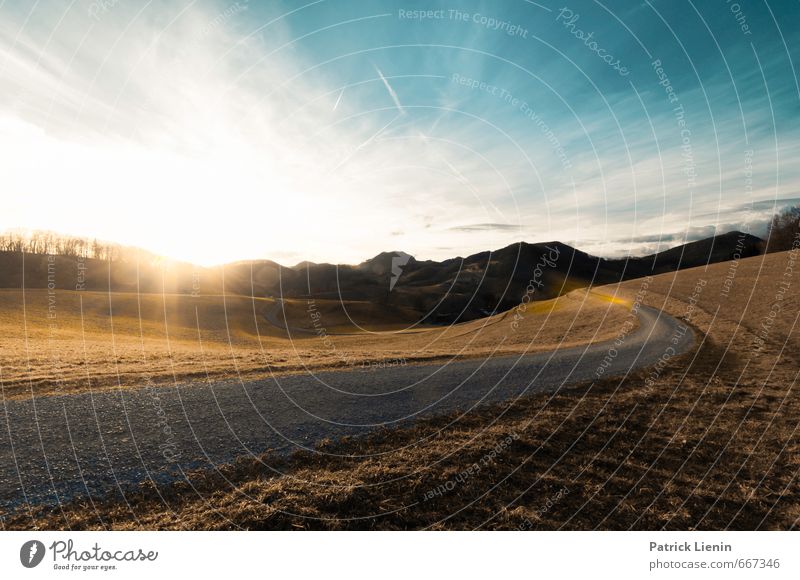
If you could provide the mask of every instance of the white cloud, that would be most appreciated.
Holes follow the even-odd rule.
[[[743,202],[797,195],[800,173],[785,163],[800,152],[796,139],[782,137],[777,153],[766,113],[748,112],[755,186],[745,191],[737,119],[719,118],[716,135],[697,124],[693,141],[699,177],[693,196],[688,191],[676,138],[675,119],[667,113],[652,117],[661,156],[635,98],[608,99],[617,119],[607,109],[584,107],[579,121],[534,102],[569,154],[573,169],[565,171],[539,127],[494,96],[455,85],[445,73],[426,80],[425,99],[412,90],[414,80],[386,68],[352,72],[337,64],[321,68],[291,41],[297,37],[285,21],[277,20],[250,36],[235,31],[236,15],[220,20],[221,7],[184,5],[141,11],[141,6],[120,1],[96,22],[83,9],[38,11],[23,29],[24,13],[0,23],[0,171],[4,202],[0,228],[43,228],[119,241],[179,258],[209,263],[248,258],[294,255],[315,261],[356,262],[387,248],[404,250],[422,258],[440,258],[503,246],[524,236],[530,241],[561,239],[602,254],[614,253],[644,236],[740,222]],[[478,79],[487,65],[472,53],[449,51],[435,73],[470,72]],[[465,224],[519,224],[521,228],[463,229]],[[510,77],[504,79],[516,94],[528,96]],[[681,97],[687,104],[698,95],[685,92]],[[551,62],[546,69],[561,74]]]

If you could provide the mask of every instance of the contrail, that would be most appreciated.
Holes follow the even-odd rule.
[[[402,115],[402,109],[400,114],[394,116],[387,124],[382,127],[375,133],[359,145],[349,154],[330,171],[332,172],[337,170],[346,163],[357,153],[362,149],[371,143],[379,136],[393,123]]]
[[[384,84],[392,99],[400,113],[405,114],[405,111],[402,106],[396,93],[387,80],[379,68],[375,65],[373,65],[376,71],[380,77]]]
[[[487,202],[493,210],[505,218],[504,214],[489,200],[482,200],[478,191],[469,179],[442,155],[435,151],[433,152],[469,190],[482,207]],[[422,132],[418,131],[420,137],[427,146],[429,143],[428,136]]]
[[[345,90],[344,88],[343,88],[339,95],[333,108],[334,112],[338,107],[342,97]]]

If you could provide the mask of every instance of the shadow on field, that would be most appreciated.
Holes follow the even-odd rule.
[[[368,437],[324,443],[316,452],[299,452],[285,458],[267,454],[257,458],[244,458],[217,471],[192,473],[184,480],[165,486],[143,485],[121,502],[84,502],[17,513],[5,519],[7,529],[90,529],[423,529],[785,529],[791,527],[798,516],[798,490],[793,481],[798,471],[798,442],[792,417],[800,416],[800,403],[785,380],[763,381],[763,374],[748,371],[737,352],[726,352],[706,339],[696,351],[673,361],[647,389],[648,369],[621,380],[607,380],[554,394],[532,396],[504,405],[423,420],[410,429],[380,431]]]

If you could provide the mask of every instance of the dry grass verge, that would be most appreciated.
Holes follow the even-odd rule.
[[[275,309],[275,301],[237,296],[197,296],[57,291],[51,297],[46,290],[0,290],[0,380],[6,400],[114,388],[136,388],[149,383],[164,384],[195,380],[256,379],[275,374],[336,369],[401,361],[405,364],[455,358],[465,358],[548,350],[559,344],[566,346],[609,339],[626,315],[625,309],[580,291],[561,298],[531,304],[513,330],[509,313],[449,327],[414,327],[408,331],[398,331],[397,315],[390,315],[364,303],[349,303],[346,313],[337,302],[314,301],[314,310],[303,300],[286,301],[286,314],[291,326],[310,329],[315,333],[287,333],[269,322],[267,315]],[[373,321],[364,331],[354,325],[347,316]],[[310,315],[319,313],[316,328]],[[335,331],[354,333],[336,336]]]
[[[790,529],[800,519],[800,438],[798,434],[800,399],[794,390],[800,365],[796,355],[799,271],[758,349],[752,345],[795,256],[785,253],[739,262],[732,291],[726,296],[719,295],[730,265],[723,264],[659,276],[648,285],[645,301],[691,321],[702,340],[696,352],[671,361],[650,388],[651,369],[617,380],[608,380],[552,395],[541,395],[459,417],[453,415],[424,420],[411,429],[380,432],[370,437],[325,444],[315,453],[299,453],[287,458],[247,458],[214,472],[192,473],[188,479],[166,486],[144,485],[121,502],[81,503],[17,513],[4,521],[7,528],[222,529],[691,529]],[[643,287],[639,281],[603,289],[630,297]],[[700,293],[695,292],[700,280],[708,280]]]

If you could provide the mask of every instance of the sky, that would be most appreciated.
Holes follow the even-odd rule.
[[[800,3],[792,1],[578,1],[435,2],[326,0],[281,2],[75,0],[63,2],[0,0],[0,229],[42,229],[138,246],[173,258],[208,265],[246,259],[271,259],[289,265],[302,261],[358,263],[382,251],[403,250],[420,259],[444,259],[517,243],[559,240],[601,256],[639,255],[737,228],[759,235],[775,209],[800,201],[800,87],[798,83]]]

